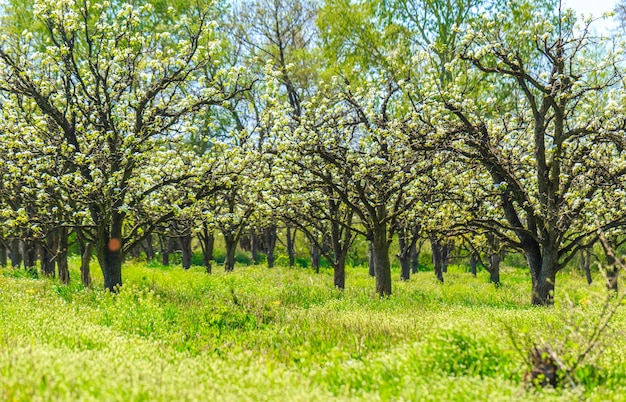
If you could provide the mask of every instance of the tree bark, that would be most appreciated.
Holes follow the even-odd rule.
[[[289,264],[290,267],[293,267],[295,264],[295,243],[297,230],[287,227],[286,230],[286,241]]]
[[[36,266],[36,258],[37,252],[36,243],[33,238],[33,234],[31,230],[26,230],[23,234],[22,244],[23,250],[23,260],[25,269],[35,275],[37,271]]]
[[[122,286],[122,278],[121,274],[124,255],[122,233],[123,217],[115,211],[112,215],[109,227],[109,222],[103,222],[98,229],[98,233],[96,247],[96,255],[103,274],[104,282],[104,287],[111,292],[117,292],[118,288]]]
[[[11,241],[10,250],[10,254],[11,266],[14,268],[18,268],[21,266],[22,262],[22,254],[20,249],[21,243],[20,239],[16,238],[15,238]]]
[[[67,227],[59,227],[57,233],[58,238],[56,251],[56,259],[58,272],[59,276],[59,280],[64,284],[69,284],[70,280],[69,266],[68,261],[68,239],[69,235]]]
[[[397,256],[401,265],[401,280],[409,281],[410,277],[412,260],[417,252],[416,247],[417,239],[418,241],[419,226],[415,225],[410,229],[402,226],[398,227],[398,238],[399,252]]]
[[[500,269],[501,253],[493,253],[489,257],[490,270],[489,268],[490,275],[490,282],[497,286],[500,286]],[[476,275],[475,272],[475,263],[474,266],[474,275]]]
[[[276,226],[272,226],[264,229],[264,244],[268,267],[269,268],[273,268],[275,259],[274,253],[276,242]]]
[[[338,259],[335,263],[333,269],[334,267],[334,286],[337,288],[342,290],[345,289],[345,270],[346,254],[341,254]]]
[[[161,257],[162,261],[161,262],[163,266],[169,266],[169,258],[171,249],[170,246],[170,237],[166,234],[163,234],[159,235],[159,240],[161,252]]]
[[[552,306],[554,303],[554,297],[555,281],[558,264],[558,252],[556,247],[543,247],[543,253],[537,244],[536,250],[527,250],[526,253],[531,272],[532,286],[532,293],[531,304],[542,306]]]
[[[55,263],[56,257],[55,255],[58,247],[57,240],[57,235],[56,231],[52,230],[46,235],[45,242],[41,246],[40,258],[41,264],[41,269],[44,276],[50,277],[54,277],[55,273]]]
[[[92,255],[93,249],[93,243],[88,241],[85,246],[82,254],[80,272],[81,270],[81,280],[84,287],[91,287],[92,281],[90,273],[90,263]]]
[[[260,263],[260,261],[258,247],[258,235],[254,232],[253,231],[250,235],[250,249],[253,261],[255,265]]]
[[[368,272],[371,277],[375,277],[376,276],[375,267],[375,263],[374,250],[373,241],[370,241],[369,248],[369,253],[368,255],[369,257]]]
[[[0,239],[0,267],[4,267],[7,266],[7,246],[4,240],[5,239]]]
[[[237,242],[234,235],[226,234],[224,235],[226,250],[226,254],[224,264],[225,271],[230,272],[234,270],[235,263],[236,259],[236,252]]]
[[[591,253],[586,249],[580,251],[581,267],[581,268],[585,274],[586,278],[588,284],[591,285],[593,281],[590,270],[591,260]]]
[[[606,285],[608,290],[617,293],[618,291],[618,266],[617,268],[615,257],[613,253],[614,247],[610,252],[606,251],[606,256],[607,264],[605,272],[606,272]]]
[[[449,263],[449,258],[450,250],[451,246],[447,243],[443,242],[440,243],[441,251],[440,250],[441,255],[441,270],[443,273],[447,273],[447,271]]]
[[[374,260],[374,264],[376,283],[376,291],[380,297],[385,297],[391,295],[392,291],[391,282],[391,274],[389,254],[389,242],[387,238],[387,227],[386,223],[376,225],[373,229],[373,238],[372,243]]]
[[[189,233],[179,237],[179,241],[181,249],[182,255],[182,267],[186,270],[190,269],[192,261],[192,238],[191,233]]]
[[[419,259],[421,252],[421,248],[423,244],[424,240],[420,240],[420,241],[415,243],[411,248],[411,270],[413,274],[417,274],[419,267]]]
[[[477,258],[475,254],[472,254],[470,257],[470,265],[471,273],[475,278],[477,274],[477,262],[478,264]]]
[[[146,261],[148,262],[153,261],[155,257],[155,253],[153,245],[153,239],[152,235],[150,235],[146,237],[146,238],[143,242],[144,249],[146,256]]]
[[[443,272],[443,257],[441,254],[441,243],[433,233],[430,236],[432,255],[434,270],[436,277],[440,282],[444,283]]]
[[[203,254],[203,263],[207,273],[210,274],[212,273],[212,261],[214,258],[214,244],[215,238],[212,230],[209,229],[206,223],[203,226],[202,230],[199,234],[200,242]]]
[[[313,269],[315,273],[319,273],[320,268],[321,256],[321,250],[314,241],[311,244],[310,252],[311,258],[311,264]]]

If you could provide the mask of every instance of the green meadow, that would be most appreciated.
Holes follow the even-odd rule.
[[[562,272],[558,277],[555,308],[538,308],[529,306],[530,285],[527,270],[504,267],[499,289],[488,283],[488,274],[481,271],[475,279],[462,267],[451,267],[444,285],[437,282],[432,272],[420,272],[408,282],[399,281],[399,272],[394,271],[393,296],[381,299],[373,293],[373,280],[362,267],[348,267],[345,291],[332,289],[332,272],[324,269],[319,275],[303,268],[239,266],[231,273],[206,274],[200,266],[184,272],[181,268],[131,263],[125,266],[125,283],[117,295],[103,291],[101,274],[94,270],[94,288],[88,289],[79,284],[78,261],[73,260],[71,285],[60,285],[53,279],[32,279],[21,270],[2,268],[0,278],[0,400],[15,401],[105,400],[110,401],[231,401],[406,400],[431,401],[626,400],[626,358],[623,331],[626,327],[626,313],[619,308],[609,326],[577,369],[556,388],[537,388],[524,379],[532,346],[550,345],[566,363],[577,357],[604,314],[604,287],[599,273],[590,287],[577,272]]]

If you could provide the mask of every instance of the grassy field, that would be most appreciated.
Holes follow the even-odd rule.
[[[54,280],[30,279],[18,271],[3,268],[0,278],[0,400],[96,400],[145,401],[369,400],[496,401],[525,400],[626,400],[626,347],[622,330],[626,328],[626,313],[620,310],[592,357],[574,373],[575,386],[537,390],[524,382],[529,345],[550,343],[565,361],[576,356],[584,342],[580,340],[602,313],[603,288],[600,281],[589,288],[578,275],[565,272],[557,277],[557,306],[553,309],[529,307],[529,280],[526,270],[504,268],[500,289],[488,284],[486,272],[475,278],[460,268],[452,268],[443,285],[437,283],[432,272],[421,272],[406,283],[395,280],[393,297],[381,300],[373,294],[374,285],[365,268],[348,268],[345,292],[333,290],[330,270],[317,275],[305,269],[237,267],[234,273],[206,275],[200,267],[187,270],[129,263],[124,269],[125,285],[119,294],[112,295],[100,290],[102,281],[95,268],[95,289],[84,289],[78,284],[59,286]],[[73,281],[79,278],[74,261]]]

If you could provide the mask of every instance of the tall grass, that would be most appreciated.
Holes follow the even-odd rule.
[[[0,276],[0,400],[324,400],[569,400],[580,398],[594,400],[621,400],[626,393],[626,358],[620,338],[607,339],[605,351],[594,366],[581,374],[582,384],[576,388],[536,390],[523,382],[525,358],[515,351],[506,329],[523,339],[550,339],[561,336],[568,324],[560,320],[570,303],[558,303],[554,309],[529,307],[529,283],[526,271],[504,268],[501,288],[492,287],[484,273],[475,279],[462,268],[452,267],[442,286],[430,272],[420,272],[408,282],[394,281],[394,294],[387,300],[374,295],[372,281],[365,268],[348,268],[346,291],[332,289],[332,271],[323,269],[319,276],[304,268],[269,268],[262,266],[238,266],[234,273],[217,272],[209,277],[200,266],[188,270],[132,264],[125,267],[125,285],[115,296],[100,290],[102,280],[95,271],[94,289],[84,289],[78,282],[77,261],[72,262],[73,283],[65,287],[49,279],[32,279],[6,268]],[[600,281],[589,288],[576,273],[565,273],[558,278],[556,302],[569,298],[583,316],[596,314],[603,289]],[[626,328],[626,314],[619,312],[614,323],[616,330]]]

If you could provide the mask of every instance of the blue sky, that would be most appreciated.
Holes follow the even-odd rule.
[[[591,14],[595,17],[600,17],[605,12],[613,10],[618,1],[619,0],[563,0],[563,5],[574,9],[579,14],[583,14],[587,15]],[[609,20],[593,22],[597,29],[609,28],[614,25],[611,17]]]

